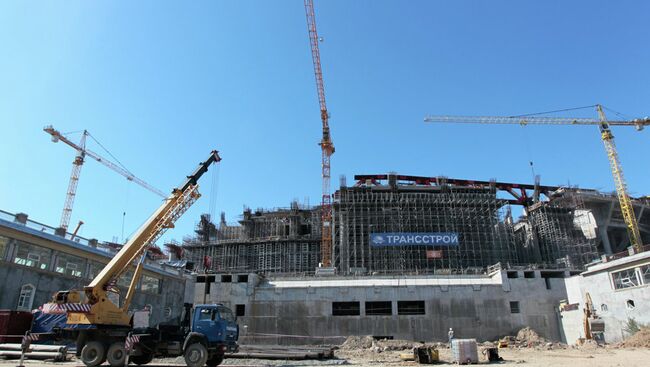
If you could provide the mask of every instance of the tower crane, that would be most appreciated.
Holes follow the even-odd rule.
[[[322,137],[319,144],[321,148],[322,156],[322,185],[321,218],[322,223],[321,232],[321,266],[327,268],[332,266],[332,208],[330,190],[330,158],[335,150],[330,134],[329,119],[329,115],[326,104],[324,87],[320,57],[320,53],[318,44],[319,40],[317,31],[313,0],[304,0],[310,44],[318,97],[320,108],[320,115],[322,123]]]
[[[621,210],[628,232],[630,243],[636,252],[641,252],[643,244],[631,200],[629,196],[620,161],[616,148],[610,126],[633,126],[639,131],[650,124],[650,118],[646,117],[632,120],[625,120],[607,121],[602,105],[598,104],[595,106],[599,119],[531,116],[512,116],[508,117],[492,116],[454,116],[436,115],[428,116],[423,120],[427,122],[450,123],[472,123],[495,124],[518,124],[522,125],[533,124],[566,125],[598,125],[609,161]]]
[[[53,128],[50,124],[43,129],[46,133],[50,134],[53,142],[61,141],[77,151],[77,155],[74,160],[65,202],[60,223],[60,227],[67,231],[69,224],[79,179],[80,172],[86,156],[90,157],[112,170],[123,176],[128,180],[133,182],[139,185],[163,198],[167,198],[166,194],[140,179],[127,170],[115,164],[109,160],[86,148],[86,138],[91,134],[86,130],[83,131],[79,144],[74,143],[57,130]]]

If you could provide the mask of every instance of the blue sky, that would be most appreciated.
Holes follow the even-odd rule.
[[[215,199],[217,213],[225,210],[228,221],[235,221],[245,205],[255,208],[285,207],[294,199],[316,205],[320,199],[320,120],[302,1],[40,1],[0,1],[0,121],[4,138],[0,148],[0,209],[28,213],[32,219],[55,225],[59,222],[74,153],[63,144],[52,144],[42,129],[47,123],[64,132],[87,129],[139,177],[166,192],[179,183],[214,148],[224,157],[218,172],[216,197],[209,198],[213,179],[209,173],[200,184],[205,195],[165,238],[181,238],[192,231],[200,213],[208,211],[210,201]],[[647,28],[648,1],[316,1],[317,25],[324,40],[320,45],[333,140],[337,150],[332,159],[332,188],[338,187],[338,176],[346,175],[350,185],[354,174],[397,172],[405,174],[521,182],[531,182],[530,160],[545,185],[570,184],[610,191],[614,189],[606,157],[596,127],[434,125],[422,123],[426,114],[514,115],[601,103],[630,117],[650,116],[650,33]],[[85,220],[81,235],[106,240],[121,236],[122,212],[126,212],[125,235],[132,233],[159,204],[159,198],[89,159],[82,170],[72,221]],[[650,177],[647,173],[648,131],[614,128],[630,191],[635,196],[650,194]],[[596,117],[594,110],[577,111],[577,116]],[[90,143],[88,147],[100,153],[101,148]]]

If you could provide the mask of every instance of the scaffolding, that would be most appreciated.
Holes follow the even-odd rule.
[[[555,267],[580,269],[598,257],[596,242],[597,237],[596,232],[597,227],[594,219],[589,210],[585,209],[583,199],[575,190],[563,190],[562,194],[555,197],[549,202],[540,202],[528,208],[526,238],[535,243],[530,246],[538,252],[533,254],[531,260],[536,262],[545,267]]]
[[[199,271],[222,273],[251,272],[289,274],[312,274],[317,268],[320,256],[320,217],[315,209],[301,206],[294,202],[289,209],[275,209],[266,211],[259,209],[253,211],[246,207],[238,224],[227,224],[222,213],[220,224],[216,226],[204,215],[197,225],[196,236],[183,239],[183,246],[187,251],[189,260],[195,263]]]
[[[345,275],[400,274],[466,274],[485,273],[490,266],[498,263],[505,268],[563,268],[579,270],[598,256],[597,245],[599,234],[593,210],[585,207],[584,196],[580,190],[535,185],[515,184],[492,181],[472,181],[439,177],[431,178],[390,174],[354,176],[358,183],[348,188],[343,180],[333,199],[333,262],[338,274]],[[320,207],[301,206],[294,201],[289,208],[265,210],[245,208],[237,224],[227,224],[223,212],[218,225],[213,224],[209,216],[203,214],[193,237],[184,238],[183,245],[188,259],[196,264],[197,270],[222,273],[249,272],[289,275],[313,275],[320,261],[321,216]],[[458,246],[409,245],[372,246],[371,235],[388,233],[455,233],[459,239]],[[514,223],[511,205],[523,205],[526,214]],[[539,190],[547,198],[542,200],[538,194],[528,195],[529,190]]]
[[[335,264],[342,274],[366,273],[371,274],[441,274],[483,272],[487,267],[496,263],[515,264],[520,262],[516,255],[512,225],[505,220],[508,202],[497,197],[495,188],[469,188],[443,184],[439,186],[374,185],[348,188],[342,187],[335,199]],[[453,232],[459,235],[459,246],[449,247],[413,245],[382,247],[370,246],[370,235],[374,233],[391,233],[395,232],[410,233]]]

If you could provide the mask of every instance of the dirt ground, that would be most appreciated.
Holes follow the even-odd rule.
[[[599,347],[591,349],[578,349],[570,348],[566,349],[538,350],[534,348],[510,349],[502,349],[499,354],[504,358],[504,362],[494,363],[494,365],[503,366],[539,367],[544,366],[564,366],[576,367],[580,366],[597,367],[624,366],[643,366],[650,365],[650,349],[619,349],[611,347],[604,348]],[[315,360],[298,360],[294,361],[280,360],[240,359],[226,359],[223,364],[231,367],[238,366],[327,366],[345,365],[374,367],[391,366],[418,366],[416,362],[406,362],[399,359],[400,350],[379,352],[369,351],[365,352],[337,350],[335,354],[337,359],[319,361]],[[29,367],[58,365],[67,367],[78,366],[83,366],[79,361],[73,361],[58,363],[44,361],[26,360],[24,366]],[[173,359],[154,360],[150,367],[161,366],[183,366],[182,360]],[[441,364],[450,364],[451,354],[449,349],[439,349]],[[0,366],[17,366],[17,360],[0,360]],[[485,360],[480,364],[488,364]]]

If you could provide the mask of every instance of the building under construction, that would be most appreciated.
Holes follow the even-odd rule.
[[[502,267],[512,269],[566,269],[579,270],[602,254],[623,251],[625,242],[616,213],[616,196],[591,190],[487,181],[464,180],[440,177],[389,175],[355,175],[355,184],[348,187],[344,181],[334,195],[333,208],[333,262],[338,274],[345,275],[465,274],[484,273],[489,266],[500,263]],[[320,261],[320,237],[321,219],[319,207],[304,207],[295,202],[289,208],[264,211],[245,209],[237,225],[228,225],[223,214],[219,223],[214,225],[208,216],[202,216],[195,235],[184,240],[183,245],[189,259],[197,265],[198,270],[221,273],[313,274]],[[413,236],[420,234],[449,234],[457,237],[457,243],[401,243],[393,245],[374,241],[386,234]],[[650,238],[650,215],[643,216],[649,200],[635,199],[634,204],[643,237]],[[516,222],[511,215],[520,207],[523,215]],[[602,210],[608,204],[609,211]]]

